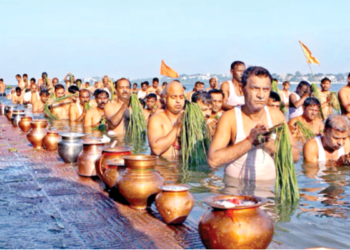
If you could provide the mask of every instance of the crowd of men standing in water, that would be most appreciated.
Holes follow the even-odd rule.
[[[123,78],[111,83],[107,76],[92,86],[88,82],[84,83],[79,79],[69,80],[70,72],[64,79],[66,86],[59,84],[58,78],[50,79],[45,71],[37,82],[33,77],[28,81],[28,75],[17,75],[18,86],[6,97],[14,103],[32,104],[33,113],[42,113],[47,102],[51,113],[61,119],[68,119],[73,122],[83,122],[84,127],[94,127],[105,121],[110,135],[121,136],[125,134],[130,116],[130,94],[135,92],[144,108],[144,115],[148,125],[147,132],[152,154],[171,157],[181,154],[181,145],[180,136],[183,114],[186,101],[198,103],[201,108],[213,137],[208,156],[208,162],[213,168],[226,164],[225,173],[229,176],[243,179],[270,180],[275,178],[275,166],[273,158],[275,150],[273,134],[267,133],[270,128],[281,123],[288,123],[294,161],[298,161],[300,153],[296,141],[301,139],[300,129],[295,125],[297,121],[306,125],[316,136],[303,143],[304,160],[310,164],[331,163],[343,164],[350,151],[349,128],[350,108],[350,73],[348,79],[349,83],[338,92],[342,115],[332,115],[336,104],[334,97],[330,91],[331,82],[327,77],[321,81],[318,100],[314,95],[310,83],[301,80],[294,93],[289,91],[290,82],[283,82],[283,89],[276,92],[271,91],[273,80],[268,70],[262,67],[246,67],[242,61],[235,61],[231,65],[232,80],[224,82],[220,86],[215,78],[209,79],[209,87],[205,89],[204,82],[196,82],[192,91],[185,93],[185,87],[177,80],[160,85],[158,79],[154,78],[151,85],[147,82],[142,82],[139,90],[136,83],[132,87],[129,79]],[[59,102],[53,102],[52,93],[57,99],[71,94],[70,97]],[[0,95],[5,94],[5,84],[0,78]],[[282,107],[289,109],[288,116],[280,111]],[[325,120],[321,120],[321,109]],[[262,133],[267,135],[261,139]]]

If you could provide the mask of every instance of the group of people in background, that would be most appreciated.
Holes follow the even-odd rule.
[[[350,73],[348,77],[349,84],[339,91],[338,95],[330,92],[331,82],[327,77],[321,80],[317,98],[310,84],[306,81],[301,81],[294,92],[289,91],[290,85],[288,81],[282,82],[283,89],[276,92],[272,91],[272,84],[278,80],[272,78],[268,70],[262,67],[247,67],[243,61],[234,61],[230,68],[232,79],[219,84],[217,78],[211,78],[207,89],[204,82],[195,82],[193,90],[186,93],[183,85],[177,80],[165,82],[160,86],[158,78],[154,78],[151,85],[147,81],[140,83],[140,88],[125,78],[113,82],[106,76],[92,86],[87,82],[83,83],[81,79],[77,79],[69,72],[64,78],[65,85],[60,84],[56,77],[51,80],[46,72],[42,73],[41,77],[37,82],[35,78],[28,79],[27,75],[15,75],[19,85],[6,96],[14,103],[31,105],[34,113],[43,113],[46,105],[54,116],[60,119],[68,119],[72,122],[82,122],[85,127],[94,127],[105,123],[109,135],[120,137],[125,135],[131,112],[130,97],[131,93],[136,94],[143,108],[143,113],[148,124],[147,133],[152,154],[169,157],[181,154],[180,132],[182,124],[181,120],[186,102],[198,103],[212,136],[212,140],[208,156],[208,164],[214,168],[226,164],[225,173],[229,176],[244,179],[269,180],[274,179],[276,173],[273,158],[275,151],[273,134],[267,133],[270,128],[282,123],[288,124],[294,162],[299,160],[300,152],[297,142],[303,143],[304,160],[311,164],[336,162],[342,164],[346,155],[350,153],[349,125],[350,111]],[[303,140],[296,122],[301,122],[316,135],[307,141]],[[5,96],[6,84],[0,78],[0,96]],[[334,111],[339,103],[342,115],[334,115]],[[260,135],[267,134],[262,141]]]

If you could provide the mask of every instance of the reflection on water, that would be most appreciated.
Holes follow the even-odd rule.
[[[195,206],[188,219],[198,223],[200,217],[205,211],[207,207],[201,203],[204,197],[215,194],[236,194],[255,195],[267,197],[269,202],[263,208],[275,222],[275,232],[273,240],[281,248],[306,248],[313,247],[350,248],[349,232],[350,216],[350,167],[333,168],[314,167],[302,165],[302,156],[300,160],[295,166],[301,197],[299,204],[287,205],[275,204],[274,195],[274,182],[256,182],[239,180],[224,175],[224,169],[220,168],[213,170],[207,165],[195,166],[182,166],[181,160],[160,158],[156,169],[164,178],[167,183],[187,183],[190,187],[195,199]],[[71,123],[67,121],[57,120],[50,122],[50,127],[62,131],[89,133],[88,136],[103,137],[99,131],[84,131],[82,123]],[[146,139],[140,145],[127,144],[133,146],[133,153],[141,153],[150,154],[150,150]],[[26,110],[27,115],[31,116],[35,119],[44,117],[42,115],[32,115],[30,110]],[[126,145],[125,140],[118,138],[118,145]]]

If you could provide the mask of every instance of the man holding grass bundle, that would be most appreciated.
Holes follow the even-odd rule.
[[[87,132],[91,132],[89,130],[94,127],[95,127],[104,123],[105,124],[104,120],[105,118],[105,107],[109,100],[109,93],[104,90],[96,90],[95,94],[96,104],[97,102],[97,107],[89,109],[86,113],[84,120],[84,131],[87,127]]]
[[[208,161],[209,165],[215,168],[224,164],[228,164],[225,169],[225,175],[239,179],[254,180],[274,180],[277,172],[272,154],[275,153],[274,140],[271,136],[259,136],[269,131],[267,130],[280,123],[286,123],[285,118],[281,111],[266,107],[270,95],[272,78],[269,72],[263,67],[250,67],[244,71],[242,78],[242,88],[245,101],[244,105],[225,112],[220,119],[209,150]],[[292,145],[292,152],[295,163],[299,158],[299,150],[291,134],[289,133],[290,140]]]
[[[84,120],[86,113],[87,109],[86,108],[86,104],[87,106],[90,100],[90,92],[86,89],[81,89],[79,92],[79,101],[76,102],[71,104],[69,110],[69,120],[72,121],[79,122]]]
[[[160,112],[151,117],[148,123],[147,129],[147,133],[148,139],[151,149],[152,155],[160,155],[166,157],[173,157],[177,156],[181,154],[181,146],[179,138],[180,136],[182,121],[183,110],[185,103],[185,94],[184,89],[181,83],[177,81],[173,81],[166,85],[165,94],[165,98],[166,108],[164,112]]]

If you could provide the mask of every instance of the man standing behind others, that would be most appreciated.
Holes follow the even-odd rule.
[[[310,96],[311,92],[311,86],[308,82],[304,81],[301,81],[298,85],[295,91],[290,94],[289,99],[289,119],[291,119],[302,115],[303,113],[303,106],[302,106],[305,100]]]
[[[147,91],[148,85],[149,85],[147,81],[141,83],[141,88],[138,92],[137,95],[138,99],[144,99],[147,95]]]
[[[225,110],[229,110],[235,107],[236,106],[243,105],[244,103],[244,97],[241,84],[242,77],[243,73],[246,68],[244,62],[240,61],[235,61],[231,64],[231,68],[230,71],[232,75],[232,80],[222,83],[221,88],[224,93],[224,100],[223,109]]]
[[[6,84],[4,83],[2,77],[0,80],[0,98],[2,96],[6,96]]]
[[[86,103],[89,103],[90,99],[90,93],[87,89],[83,89],[79,91],[79,101],[71,104],[69,110],[69,120],[71,121],[80,122],[84,120],[86,113],[85,107]]]
[[[342,87],[338,93],[339,101],[340,101],[341,111],[343,115],[345,115],[350,118],[350,72],[348,75],[348,83],[346,86]]]
[[[183,108],[185,104],[185,96],[184,89],[181,83],[176,81],[172,81],[166,86],[165,96],[166,108],[164,112],[160,112],[156,114],[151,117],[148,123],[148,127],[147,131],[148,139],[151,149],[152,155],[160,155],[166,157],[174,157],[181,154],[181,146],[179,138],[181,129]]]
[[[153,93],[157,94],[157,99],[161,98],[160,97],[160,94],[162,90],[161,86],[159,86],[159,79],[157,78],[153,78],[152,82],[152,86],[150,86],[147,90],[147,96],[149,93]]]
[[[44,73],[43,71],[42,76],[39,80],[38,78],[38,86],[40,89],[45,88],[51,87],[52,85],[51,79],[47,77],[49,76],[48,75],[45,71]],[[49,86],[46,86],[45,77],[47,81],[47,85]]]
[[[271,156],[275,151],[274,144],[274,140],[270,137],[264,139],[268,142],[261,142],[258,138],[259,134],[263,134],[271,127],[282,122],[286,123],[285,117],[279,110],[268,108],[266,105],[270,95],[272,78],[269,72],[265,69],[261,67],[249,67],[244,73],[242,79],[242,84],[245,100],[245,105],[236,107],[224,113],[220,119],[209,150],[208,161],[209,165],[215,168],[224,164],[228,164],[225,169],[225,175],[239,179],[260,180],[274,180],[276,173],[274,160]],[[288,131],[292,147],[293,158],[295,162],[299,159],[299,150],[292,136]]]
[[[216,78],[211,78],[209,81],[210,88],[209,86],[206,90],[208,93],[210,90],[217,89],[218,87],[218,86]]]
[[[25,83],[22,78],[21,75],[17,74],[16,77],[17,82],[18,80],[18,87],[22,88],[21,89],[22,91],[25,87]]]

